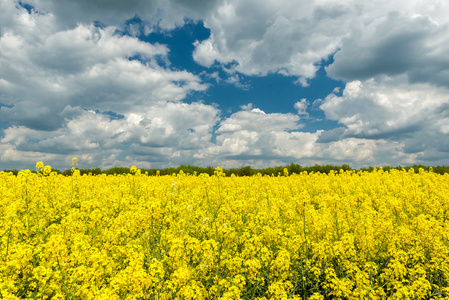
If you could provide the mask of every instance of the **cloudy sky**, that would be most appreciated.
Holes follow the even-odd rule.
[[[62,170],[70,168],[72,157],[77,156],[81,168],[124,166],[136,165],[143,168],[156,168],[186,164],[206,166],[240,167],[246,165],[263,167],[295,163],[303,165],[348,163],[353,167],[420,164],[449,166],[449,4],[445,0],[119,0],[0,0],[0,169],[33,169],[37,160]]]

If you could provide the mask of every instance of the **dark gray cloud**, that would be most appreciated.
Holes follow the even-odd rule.
[[[80,23],[88,24],[95,20],[107,25],[114,25],[137,16],[146,22],[150,27],[156,25],[169,29],[183,24],[185,18],[194,19],[198,19],[203,17],[213,10],[223,1],[221,0],[190,0],[186,1],[182,0],[133,0],[121,1],[99,0],[79,0],[75,1],[67,0],[35,0],[28,2],[43,12],[50,12],[54,15],[57,22],[61,28],[70,28],[75,26]],[[22,1],[26,3],[29,1]]]
[[[61,127],[64,123],[64,117],[54,114],[55,111],[46,106],[32,101],[22,101],[10,107],[0,107],[0,119],[14,125],[22,125],[35,130],[52,131]]]
[[[325,143],[334,142],[340,140],[346,129],[345,127],[337,127],[337,128],[326,131],[322,133],[319,137],[317,141],[317,143]]]
[[[447,78],[449,66],[449,57],[441,54],[449,52],[449,29],[448,24],[438,24],[428,16],[417,16],[403,15],[398,12],[391,12],[384,17],[370,23],[363,29],[355,31],[349,36],[343,39],[341,48],[334,56],[334,63],[326,68],[327,74],[331,77],[349,82],[355,80],[365,80],[380,75],[387,75],[392,76],[406,73],[411,83],[430,83],[435,85],[449,87],[449,82]]]

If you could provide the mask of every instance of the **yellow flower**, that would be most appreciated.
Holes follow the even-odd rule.
[[[316,292],[317,293],[312,294],[310,298],[308,299],[313,300],[324,300],[324,296]]]
[[[83,175],[73,166],[73,176],[58,175],[40,161],[35,166],[42,175],[26,170],[15,176],[9,172],[0,172],[1,241],[0,294],[4,299],[17,299],[16,295],[41,299],[72,297],[82,299],[234,299],[253,297],[257,299],[382,299],[423,299],[434,293],[439,300],[449,293],[446,280],[449,276],[449,252],[447,222],[449,218],[449,176],[426,171],[386,170],[381,169],[370,172],[295,173],[284,176],[225,177],[221,168],[216,170],[218,176],[179,174],[160,176],[139,176],[139,170],[133,165],[134,177],[127,175]]]
[[[39,170],[42,169],[44,167],[44,163],[42,161],[38,161],[36,164],[36,167],[37,171],[41,171]]]
[[[215,176],[220,177],[224,177],[225,175],[225,174],[222,167],[218,166],[215,169],[214,174]]]
[[[51,166],[47,165],[48,166],[44,166],[43,169],[43,173],[44,175],[48,175],[50,174],[52,170]]]

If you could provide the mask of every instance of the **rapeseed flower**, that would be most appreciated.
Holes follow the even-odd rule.
[[[438,175],[433,172],[377,169],[373,173],[349,171],[344,172],[287,174],[277,176],[225,177],[222,169],[217,167],[213,176],[202,174],[191,175],[183,173],[165,176],[144,176],[134,165],[129,169],[134,175],[81,175],[74,157],[72,176],[58,175],[42,162],[36,164],[37,174],[25,169],[16,175],[0,171],[0,298],[79,299],[399,299],[442,299],[449,296],[449,175]]]
[[[42,161],[38,161],[36,164],[36,170],[39,171],[44,167],[44,163]]]

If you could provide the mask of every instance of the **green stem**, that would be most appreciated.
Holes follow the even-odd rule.
[[[6,261],[7,257],[8,257],[9,249],[10,239],[12,228],[12,224],[13,226],[12,222],[8,231],[8,237],[7,241],[6,252],[4,261]]]

